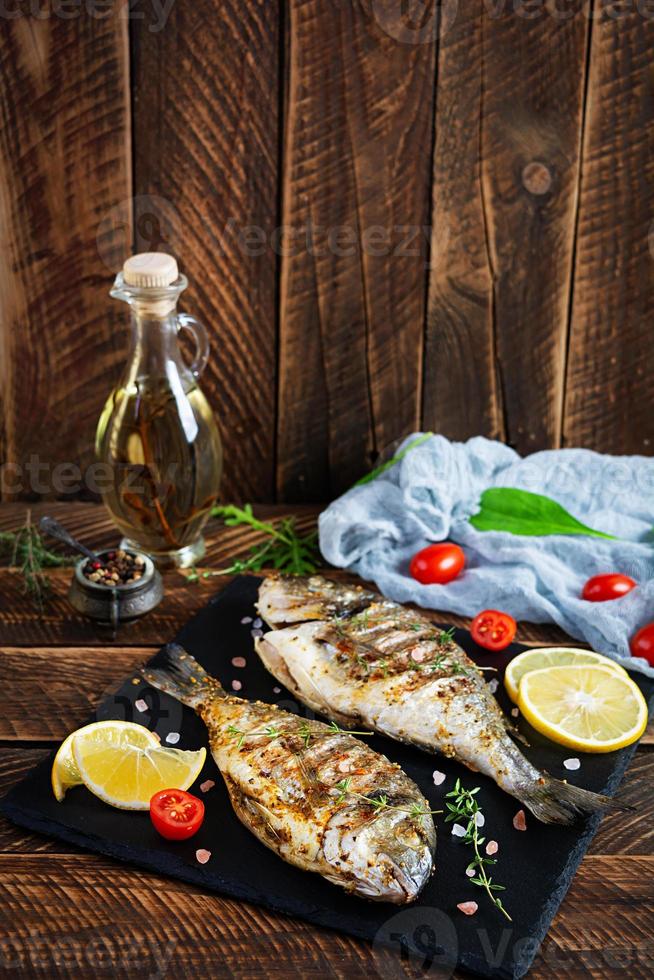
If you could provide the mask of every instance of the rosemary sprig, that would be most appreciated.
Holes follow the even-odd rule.
[[[249,556],[244,559],[238,559],[225,569],[203,572],[202,578],[259,571],[266,567],[271,567],[285,574],[298,575],[309,575],[314,573],[321,563],[318,547],[318,534],[316,530],[303,534],[299,533],[296,528],[296,518],[292,516],[284,518],[275,523],[265,522],[255,517],[251,504],[247,504],[242,508],[235,505],[217,506],[211,512],[212,516],[223,518],[226,526],[248,526],[266,536],[265,540],[251,547]],[[189,581],[197,581],[200,575],[194,570],[187,577]]]
[[[348,796],[353,797],[372,806],[376,814],[377,813],[388,809],[408,813],[412,816],[423,816],[442,813],[444,811],[426,809],[418,804],[413,804],[410,808],[396,806],[388,802],[388,795],[382,794],[376,797],[371,797],[351,790],[351,777],[346,777],[333,787],[340,792],[336,800],[337,805],[342,804]]]
[[[27,510],[24,525],[14,532],[0,532],[0,552],[8,556],[10,565],[16,568],[23,579],[24,591],[31,596],[38,609],[42,610],[47,597],[51,589],[51,584],[43,569],[66,566],[72,563],[70,558],[53,553],[45,547],[39,528],[31,522],[31,511]]]
[[[472,845],[475,856],[468,866],[468,870],[476,872],[475,877],[471,878],[471,883],[485,889],[491,900],[501,913],[510,921],[512,920],[501,900],[495,893],[505,890],[505,886],[494,883],[492,879],[487,873],[487,867],[497,863],[495,859],[480,854],[480,847],[485,842],[485,837],[480,836],[477,821],[477,815],[481,812],[476,799],[479,787],[469,790],[463,788],[459,779],[457,779],[454,789],[446,794],[446,807],[449,812],[445,818],[446,823],[453,822],[459,820],[466,822],[465,835],[460,838],[463,843]]]
[[[230,724],[227,729],[227,734],[237,740],[237,748],[241,748],[246,738],[259,737],[265,737],[272,741],[285,736],[292,736],[301,738],[306,749],[312,738],[325,737],[332,734],[369,736],[373,733],[365,731],[353,731],[342,729],[333,721],[329,723],[327,731],[313,731],[306,721],[302,721],[297,729],[280,729],[272,724],[262,730],[244,731]]]

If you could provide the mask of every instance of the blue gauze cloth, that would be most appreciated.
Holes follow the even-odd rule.
[[[644,659],[630,657],[629,638],[654,616],[654,458],[605,456],[582,448],[538,452],[523,459],[510,447],[478,436],[460,444],[435,435],[409,451],[401,461],[369,483],[351,489],[322,512],[319,523],[321,552],[327,561],[375,582],[385,596],[399,602],[413,602],[423,607],[471,616],[486,608],[498,608],[523,621],[558,624],[563,630],[630,668],[654,677],[654,671]],[[526,537],[504,532],[478,532],[469,523],[469,517],[479,511],[481,492],[492,486],[519,488],[551,497],[585,525],[617,536],[620,541],[573,535]],[[422,547],[447,538],[462,545],[466,554],[465,573],[447,585],[421,585],[408,574],[409,559]],[[580,598],[583,585],[590,576],[617,571],[634,577],[639,587],[620,599],[593,604]],[[401,449],[413,442],[419,434],[408,437]]]

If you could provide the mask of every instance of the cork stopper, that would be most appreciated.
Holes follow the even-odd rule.
[[[123,280],[126,284],[141,288],[164,288],[170,285],[179,278],[177,263],[174,257],[166,253],[160,252],[146,252],[131,256],[125,262],[123,268]]]

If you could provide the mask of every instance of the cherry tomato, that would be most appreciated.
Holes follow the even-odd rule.
[[[514,639],[517,627],[516,621],[509,614],[496,610],[484,610],[475,617],[471,626],[471,634],[476,643],[486,649],[493,651],[499,651],[505,649]]]
[[[465,554],[458,545],[448,542],[429,545],[414,555],[410,563],[410,574],[422,584],[445,584],[458,576],[464,567],[465,563]]]
[[[203,822],[205,809],[202,801],[189,793],[178,789],[166,789],[154,794],[150,802],[150,816],[155,829],[165,838],[169,840],[185,840],[194,835],[199,829]]]
[[[607,601],[622,597],[635,588],[637,583],[628,576],[616,573],[593,576],[585,583],[582,593],[582,598],[589,601],[596,602]]]
[[[648,661],[649,664],[654,667],[654,621],[641,628],[632,638],[630,642],[630,648],[631,652],[634,657],[641,657]]]

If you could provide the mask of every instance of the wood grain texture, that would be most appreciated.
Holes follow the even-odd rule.
[[[133,22],[136,245],[142,250],[161,249],[175,253],[191,285],[181,304],[206,324],[211,338],[211,359],[200,382],[220,422],[225,451],[225,468],[222,494],[225,499],[274,500],[274,448],[276,369],[276,257],[273,236],[278,218],[278,87],[279,3],[275,0],[202,0],[173,4],[164,30],[152,33],[145,20]]]
[[[584,97],[588,19],[580,15],[564,18],[550,15],[542,4],[535,17],[528,4],[506,8],[501,16],[482,15],[482,90],[479,114],[484,215],[494,287],[494,309],[497,365],[502,385],[506,440],[523,453],[557,446],[560,438],[567,325],[578,191],[582,112]]]
[[[91,855],[25,854],[0,854],[0,922],[3,930],[0,951],[5,966],[20,967],[20,976],[98,977],[98,963],[112,967],[112,977],[131,977],[140,972],[152,975],[165,964],[165,975],[186,978],[201,976],[233,977],[243,980],[297,976],[321,978],[363,978],[377,975],[378,961],[370,945],[243,903],[237,903],[174,880],[163,881],[157,876]],[[626,976],[638,980],[651,977],[654,858],[638,857],[586,857],[529,975],[535,979]],[[616,961],[629,957],[627,974],[616,974]],[[43,911],[56,907],[56,917]],[[640,914],[634,915],[632,902],[637,904]]]
[[[80,11],[72,16],[34,16],[13,6],[3,19],[0,35],[0,416],[0,462],[4,464],[0,492],[4,499],[45,497],[80,492],[80,476],[93,461],[93,442],[97,420],[122,356],[116,339],[117,315],[107,293],[113,272],[129,251],[131,234],[129,208],[131,192],[127,23],[117,8],[98,19]]]
[[[433,179],[432,230],[424,373],[423,427],[461,441],[478,434],[500,439],[504,434],[502,394],[497,377],[494,316],[494,275],[488,248],[482,168],[481,119],[484,91],[483,25],[484,9],[481,0],[461,0],[456,7],[443,3],[439,37]]]
[[[366,470],[379,451],[419,426],[424,304],[434,77],[434,3],[421,4],[422,44],[406,40],[398,5],[391,2],[291,0],[288,5],[288,58],[284,154],[283,223],[289,232],[282,259],[280,294],[280,368],[277,487],[283,500],[323,500],[341,492]]]
[[[654,33],[653,15],[625,6],[617,19],[608,9],[593,22],[588,96],[566,390],[564,440],[567,445],[583,444],[604,452],[653,454],[654,446],[654,416],[651,410],[650,384],[654,363],[651,326],[654,315],[654,138],[654,81],[651,62]]]

